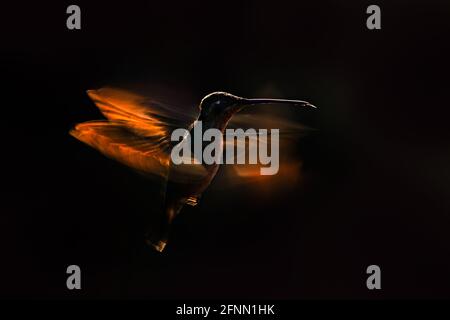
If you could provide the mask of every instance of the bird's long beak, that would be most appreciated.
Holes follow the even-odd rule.
[[[275,99],[259,98],[253,99],[249,99],[243,98],[242,102],[241,103],[242,106],[257,105],[262,104],[286,104],[295,105],[303,107],[317,108],[316,107],[308,102],[300,100]]]

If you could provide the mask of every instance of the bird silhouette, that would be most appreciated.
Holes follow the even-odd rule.
[[[190,164],[185,163],[176,165],[171,161],[170,152],[175,145],[184,141],[173,143],[170,137],[174,129],[185,128],[192,134],[196,124],[201,121],[203,131],[212,128],[220,130],[223,134],[231,118],[245,107],[264,104],[287,104],[315,108],[311,103],[299,100],[271,99],[262,98],[252,99],[243,98],[224,92],[214,92],[204,97],[198,106],[199,112],[197,116],[186,113],[132,93],[117,89],[109,88],[104,88],[97,90],[89,90],[87,93],[107,120],[90,121],[78,124],[70,131],[71,135],[99,151],[103,154],[147,175],[163,177],[164,185],[162,213],[157,221],[150,229],[146,237],[147,243],[159,252],[163,251],[168,241],[171,223],[185,205],[195,206],[203,192],[208,187],[218,171],[219,164],[194,163]]]

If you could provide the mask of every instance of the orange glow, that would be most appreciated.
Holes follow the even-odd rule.
[[[260,172],[261,165],[234,165],[233,169],[235,173],[238,177],[255,179],[264,180],[282,179],[288,181],[295,182],[299,178],[301,171],[301,162],[296,162],[292,163],[280,163],[278,174],[274,176],[269,176],[261,175]]]
[[[144,141],[126,131],[122,124],[106,121],[94,121],[78,124],[69,132],[72,136],[96,149],[105,155],[141,172],[166,177],[168,173],[169,156],[158,148],[157,144],[148,141]]]
[[[103,88],[98,90],[89,90],[88,95],[107,119],[103,120],[90,121],[78,124],[70,131],[71,135],[107,156],[140,172],[150,175],[179,180],[184,182],[195,179],[200,179],[207,174],[205,167],[195,164],[172,166],[173,174],[169,175],[171,142],[169,137],[174,128],[187,128],[194,120],[195,114],[172,107],[168,107],[143,96],[114,88]],[[273,177],[260,175],[261,165],[231,165],[231,170],[227,170],[234,181],[240,180],[259,181],[277,181],[281,179],[292,182],[299,177],[301,169],[301,162],[293,163],[288,154],[293,147],[292,141],[295,137],[304,133],[308,128],[287,119],[263,113],[257,114],[236,114],[230,122],[230,127],[239,128],[253,127],[257,126],[261,128],[280,128],[280,146],[286,161],[280,160],[280,166],[278,174]],[[261,138],[256,136],[249,139],[257,142]],[[248,147],[248,141],[244,144]]]
[[[193,115],[187,111],[178,109],[174,107],[169,108],[162,104],[142,96],[119,89],[109,88],[103,88],[98,90],[89,90],[88,94],[102,113],[109,120],[88,121],[77,125],[70,131],[71,135],[109,157],[133,169],[150,176],[161,177],[184,182],[202,179],[207,173],[205,168],[201,165],[194,164],[190,165],[180,165],[173,169],[177,174],[169,175],[171,145],[170,136],[173,129],[187,127],[193,120]]]
[[[89,121],[77,125],[69,132],[72,136],[96,149],[105,155],[145,174],[167,177],[170,158],[170,135],[173,126],[177,126],[177,119],[168,118],[169,111],[162,106],[141,96],[121,90],[110,88],[105,88],[97,90],[89,90],[88,94],[102,113],[108,120]]]

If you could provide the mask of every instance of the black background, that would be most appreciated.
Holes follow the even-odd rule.
[[[450,233],[448,96],[450,5],[444,1],[376,1],[382,11],[382,30],[371,31],[365,28],[367,1],[219,1],[76,2],[82,9],[82,30],[66,30],[66,3],[17,3],[1,5],[1,33],[2,197],[0,213],[0,296],[5,297],[45,297],[228,298],[441,298],[450,296]],[[314,116],[305,115],[304,121],[319,130],[301,141],[298,148],[304,163],[301,183],[284,190],[261,194],[253,185],[224,190],[220,185],[220,173],[197,208],[188,208],[177,218],[171,243],[163,255],[156,254],[143,244],[142,224],[152,207],[153,184],[70,137],[67,131],[76,123],[101,117],[84,91],[106,85],[127,85],[131,87],[145,84],[171,101],[194,105],[206,94],[219,89],[250,98],[266,91],[277,97],[306,99],[321,108]],[[75,292],[66,289],[66,266],[77,263],[82,269],[82,291]],[[367,291],[365,270],[372,263],[382,267],[382,291]]]

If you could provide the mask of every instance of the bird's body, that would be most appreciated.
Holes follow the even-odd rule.
[[[213,128],[219,130],[223,134],[232,116],[247,105],[285,103],[314,107],[307,102],[296,100],[262,99],[247,99],[222,92],[215,92],[204,97],[199,106],[200,112],[195,121],[189,124],[185,118],[185,124],[173,120],[170,110],[162,108],[158,110],[146,107],[141,97],[118,90],[106,88],[87,92],[108,120],[87,122],[76,125],[70,132],[73,136],[98,150],[107,156],[119,161],[130,167],[146,174],[161,176],[166,181],[165,186],[163,212],[157,224],[153,226],[147,236],[147,242],[158,251],[163,251],[168,239],[170,225],[185,204],[196,205],[201,195],[210,184],[218,170],[220,164],[174,164],[170,159],[170,152],[173,147],[170,140],[171,131],[177,127],[187,128],[192,134],[197,123],[202,123],[202,131]],[[203,149],[207,145],[203,141]]]

